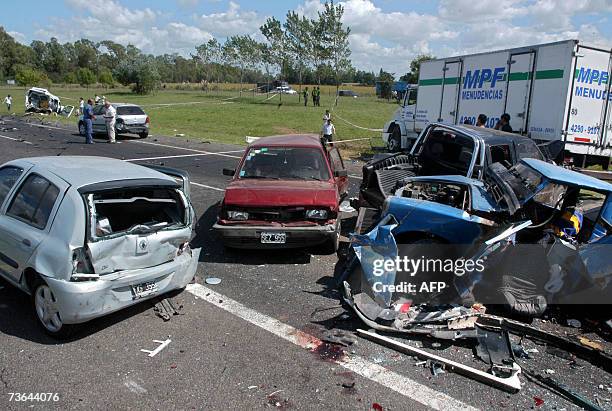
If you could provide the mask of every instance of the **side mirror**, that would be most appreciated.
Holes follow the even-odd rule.
[[[348,175],[348,174],[347,170],[338,170],[334,172],[334,176],[337,177],[347,177]]]
[[[230,169],[224,168],[222,171],[223,175],[230,176],[234,176],[235,172],[235,170],[234,169]]]

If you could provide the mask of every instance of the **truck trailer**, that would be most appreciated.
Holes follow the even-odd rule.
[[[486,127],[493,128],[504,112],[510,115],[510,124],[514,132],[527,136],[539,143],[561,140],[565,143],[564,159],[580,166],[599,164],[607,170],[612,150],[612,100],[610,75],[612,67],[612,50],[586,46],[576,39],[551,43],[426,61],[421,63],[418,85],[409,86],[402,103],[390,121],[383,127],[383,139],[391,152],[410,148],[420,132],[431,122],[454,124],[475,124],[480,113],[488,117]]]

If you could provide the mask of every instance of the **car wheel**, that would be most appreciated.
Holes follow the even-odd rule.
[[[388,141],[388,150],[391,152],[399,152],[401,149],[401,130],[399,126],[395,125],[393,129],[392,133]]]
[[[79,134],[82,136],[86,136],[86,127],[84,123],[83,122],[79,122],[78,125]]]
[[[148,137],[148,133],[144,132],[146,133],[140,133],[139,136],[142,140],[143,139]]]
[[[73,330],[73,326],[64,324],[60,316],[58,304],[57,300],[53,292],[47,284],[43,281],[39,280],[34,287],[32,295],[32,302],[34,311],[39,324],[48,335],[57,338],[67,338]]]
[[[332,254],[337,252],[339,248],[340,241],[341,227],[341,221],[339,217],[338,219],[338,224],[334,237],[330,239],[326,242],[324,246],[325,254]]]

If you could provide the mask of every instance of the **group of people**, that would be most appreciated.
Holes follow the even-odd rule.
[[[309,87],[305,87],[305,88],[302,92],[302,94],[304,102],[304,106],[307,106],[308,100],[309,95],[311,96],[313,106],[320,106],[320,87],[316,86],[317,87],[313,87],[312,91],[309,93],[308,88]]]
[[[86,144],[94,144],[93,139],[93,122],[96,118],[93,107],[95,102],[89,98],[86,103],[81,96],[80,101],[80,110],[82,114],[86,132]],[[108,143],[117,144],[115,134],[116,114],[116,110],[108,99],[104,98],[103,105],[104,103],[103,116],[105,121],[108,138]],[[96,94],[97,104],[98,104],[102,101]]]
[[[514,131],[510,125],[510,121],[511,117],[507,112],[501,115],[499,120],[494,127],[494,129],[499,130],[506,132],[512,133]],[[485,127],[488,120],[488,117],[484,114],[479,114],[476,120],[475,127]],[[469,125],[473,125],[471,119],[468,117],[464,120],[464,124]]]

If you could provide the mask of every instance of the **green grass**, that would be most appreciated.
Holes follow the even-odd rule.
[[[245,144],[245,136],[262,136],[292,133],[319,133],[322,123],[322,117],[326,108],[333,109],[332,113],[337,115],[334,120],[338,139],[374,138],[377,144],[381,144],[379,131],[370,131],[357,128],[342,121],[340,117],[356,125],[367,128],[380,129],[391,116],[398,105],[371,96],[373,88],[350,87],[360,94],[360,98],[340,97],[337,107],[333,107],[335,88],[322,86],[321,107],[303,106],[295,95],[282,95],[282,105],[278,95],[266,101],[267,95],[243,92],[241,98],[235,85],[224,85],[225,89],[207,92],[200,90],[175,90],[181,85],[169,85],[153,95],[141,96],[133,94],[126,88],[102,89],[71,87],[53,87],[49,90],[61,98],[63,104],[77,104],[79,97],[92,97],[96,94],[104,95],[113,102],[126,102],[142,105],[151,120],[151,134],[171,135],[184,134],[185,138],[239,144]],[[0,92],[2,99],[9,93],[13,95],[13,112],[23,114],[25,88],[15,88],[1,87]],[[350,153],[369,150],[370,141],[347,144]],[[76,123],[76,119],[58,119],[71,125]],[[0,109],[0,114],[7,113],[4,104]],[[158,104],[191,103],[172,106]],[[246,90],[252,85],[244,85]]]

